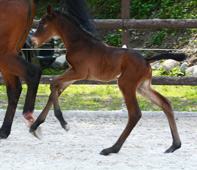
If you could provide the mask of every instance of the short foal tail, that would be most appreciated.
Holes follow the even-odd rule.
[[[165,54],[160,54],[150,58],[146,58],[147,62],[149,63],[156,62],[154,61],[165,59],[163,60],[168,59],[172,59],[178,61],[182,61],[186,59],[187,57],[187,55],[183,53],[163,53]]]

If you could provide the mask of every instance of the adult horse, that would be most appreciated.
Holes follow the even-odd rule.
[[[6,86],[8,99],[8,104],[6,114],[3,123],[2,127],[0,129],[0,139],[4,139],[8,137],[10,133],[13,120],[18,101],[21,93],[22,88],[20,78],[24,80],[27,83],[28,89],[25,101],[23,112],[24,119],[29,127],[34,121],[33,113],[36,95],[39,82],[41,74],[41,69],[38,67],[20,58],[19,53],[24,44],[27,37],[32,24],[35,12],[35,8],[33,0],[0,0],[0,62],[0,67],[2,76]]]
[[[111,147],[101,151],[101,155],[107,155],[111,153],[117,153],[120,149],[128,136],[141,117],[141,112],[136,97],[136,91],[160,107],[166,115],[169,122],[173,140],[172,145],[165,152],[172,152],[181,147],[181,143],[176,125],[171,102],[156,91],[151,87],[152,73],[151,67],[149,63],[163,59],[173,59],[178,61],[182,61],[186,58],[186,54],[174,54],[170,53],[164,54],[160,54],[154,57],[146,58],[136,51],[129,49],[117,48],[108,46],[95,37],[91,33],[87,31],[79,24],[77,20],[70,15],[62,12],[61,10],[52,10],[52,6],[48,5],[46,14],[42,18],[39,23],[39,26],[35,34],[32,38],[32,43],[36,48],[53,36],[60,36],[67,50],[67,60],[70,66],[69,70],[54,80],[51,84],[51,93],[47,105],[31,127],[30,132],[34,133],[41,123],[43,123],[53,103],[55,115],[64,129],[68,130],[67,122],[64,119],[59,105],[58,98],[61,93],[71,84],[76,81],[82,79],[106,81],[110,81],[117,78],[118,80],[118,85],[123,95],[128,111],[128,124],[116,143]]]

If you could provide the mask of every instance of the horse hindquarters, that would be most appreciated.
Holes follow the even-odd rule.
[[[41,69],[31,64],[26,61],[21,59],[18,55],[27,37],[32,24],[35,13],[35,8],[33,0],[20,0],[16,1],[15,0],[5,1],[1,2],[0,10],[2,15],[0,17],[0,37],[2,41],[0,43],[0,67],[3,71],[5,76],[4,75],[4,80],[7,88],[8,102],[8,106],[5,119],[2,127],[0,132],[6,132],[0,136],[8,137],[11,127],[12,122],[17,104],[19,96],[20,96],[21,86],[18,82],[19,82],[18,77],[22,78],[26,82],[28,86],[28,90],[27,94],[23,113],[25,118],[27,121],[29,127],[32,123],[33,118],[32,114],[34,107],[35,99],[40,78],[41,74]]]
[[[0,58],[11,53],[16,53],[18,54],[23,46],[26,40],[32,24],[35,13],[35,7],[33,1],[34,0],[8,0],[10,1],[5,1],[1,2],[0,9],[1,13],[0,18],[0,39],[1,37],[0,46]]]

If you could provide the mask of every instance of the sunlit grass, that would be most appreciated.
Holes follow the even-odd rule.
[[[103,110],[122,110],[122,96],[117,85],[71,85],[63,92],[59,99],[62,110]],[[153,86],[155,90],[156,90],[171,100],[175,111],[197,111],[197,101],[196,103],[197,95],[197,86]],[[35,109],[39,110],[43,109],[47,102],[50,91],[49,85],[39,85]],[[143,98],[139,94],[137,96],[141,110],[146,111],[152,111],[161,110],[160,108]],[[7,100],[6,89],[4,85],[0,85],[0,109],[6,109],[7,105]],[[25,95],[27,90],[27,86],[23,84],[23,90],[19,102],[17,109],[23,109],[25,99]]]

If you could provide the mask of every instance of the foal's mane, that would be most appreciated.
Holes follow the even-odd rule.
[[[57,9],[53,9],[53,12],[57,13],[61,15],[65,18],[67,19],[79,28],[84,34],[93,39],[98,41],[102,41],[98,38],[93,34],[87,30],[86,30],[82,24],[80,24],[76,17],[73,16],[65,12],[62,12]]]

